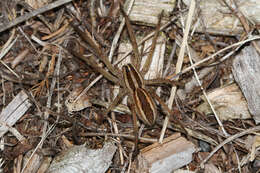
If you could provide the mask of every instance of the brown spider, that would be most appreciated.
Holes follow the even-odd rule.
[[[122,13],[126,20],[126,24],[127,28],[134,51],[134,55],[131,59],[132,63],[123,66],[121,71],[117,68],[112,65],[98,44],[91,38],[91,34],[87,31],[83,31],[80,27],[77,21],[71,23],[74,29],[81,37],[84,41],[90,45],[92,49],[92,53],[97,57],[104,63],[108,70],[108,71],[98,66],[93,56],[86,58],[76,52],[72,50],[71,51],[74,56],[78,57],[86,62],[90,66],[95,70],[100,73],[106,78],[116,84],[119,84],[121,88],[120,92],[107,109],[104,114],[107,115],[119,102],[125,95],[129,96],[128,104],[131,110],[133,116],[134,128],[136,139],[136,146],[138,141],[137,133],[138,129],[137,124],[137,117],[145,124],[151,126],[155,123],[157,116],[157,110],[156,105],[153,98],[157,100],[162,107],[164,111],[168,116],[172,114],[167,105],[156,95],[154,91],[148,90],[146,86],[149,85],[159,84],[162,85],[168,84],[172,85],[177,83],[175,82],[164,79],[144,80],[141,74],[145,74],[148,70],[150,66],[155,48],[156,42],[159,32],[160,27],[161,15],[159,16],[159,20],[149,53],[148,57],[143,68],[139,71],[136,69],[140,69],[140,56],[134,33],[127,15],[126,15],[122,9]]]

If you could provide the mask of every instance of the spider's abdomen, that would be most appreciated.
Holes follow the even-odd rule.
[[[157,117],[157,113],[156,106],[154,102],[154,101],[151,96],[145,89],[141,88],[136,88],[136,90],[134,92],[133,96],[136,112],[139,118],[140,119],[146,124],[150,126],[154,125],[155,122]]]

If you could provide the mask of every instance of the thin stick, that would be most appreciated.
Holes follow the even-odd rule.
[[[123,137],[131,139],[135,139],[135,136],[126,134],[122,134],[108,133],[88,133],[84,135],[89,136],[112,136],[119,137]],[[141,142],[148,143],[154,143],[159,141],[156,139],[151,138],[139,137],[139,141]]]
[[[205,97],[214,115],[222,131],[226,137],[230,135],[226,132],[226,131],[220,119],[219,118],[219,117],[216,112],[215,109],[212,104],[208,97],[206,92],[203,87],[201,83],[197,73],[194,67],[193,70],[193,71],[196,79],[203,93],[203,94]],[[187,49],[188,53],[189,57],[188,55],[190,62],[190,64],[193,65],[193,63],[191,55],[188,48]]]
[[[204,168],[204,165],[213,155],[215,153],[226,144],[238,138],[248,134],[254,133],[258,131],[260,131],[260,126],[256,126],[256,127],[251,128],[243,131],[234,135],[233,135],[226,139],[222,142],[216,147],[215,147],[209,155],[201,162],[200,166],[203,168]]]
[[[195,67],[195,68],[203,63],[207,62],[208,61],[218,55],[227,50],[237,46],[241,46],[248,42],[253,41],[251,40],[256,40],[260,39],[260,36],[252,36],[254,37],[250,37],[249,39],[238,42],[224,48],[215,53],[204,59],[195,63],[192,65],[186,68],[180,72],[176,74],[165,77],[168,79],[172,79],[170,80],[177,78],[181,75],[189,71],[193,68]],[[235,53],[234,51],[233,53]]]
[[[72,1],[73,0],[58,0],[41,8],[35,10],[24,15],[17,18],[6,25],[2,26],[0,26],[0,33],[6,30],[31,18],[38,15],[55,8],[63,5]]]
[[[180,50],[180,51],[177,62],[176,67],[176,73],[179,73],[181,70],[183,62],[185,50],[186,49],[188,36],[191,25],[193,14],[195,10],[196,3],[195,0],[192,0],[190,3],[190,4],[187,21],[184,33],[184,35]],[[165,133],[168,123],[169,119],[168,116],[166,116],[164,122],[160,137],[159,142],[160,143],[162,143]],[[171,110],[173,103],[174,99],[177,88],[175,85],[171,90],[171,94],[169,100],[168,106]]]
[[[230,5],[225,1],[227,0],[222,0],[222,1],[230,10],[239,20],[242,25],[244,29],[247,34],[250,34],[251,29],[248,21],[244,15],[240,10],[240,9],[237,4],[235,0],[232,1],[236,8],[235,9]],[[259,55],[260,55],[260,48],[257,42],[256,41],[252,41],[252,43]]]

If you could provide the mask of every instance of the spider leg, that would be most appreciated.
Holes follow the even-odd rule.
[[[122,6],[120,6],[121,11],[125,19],[126,24],[128,33],[130,38],[131,43],[133,48],[134,56],[134,58],[131,58],[131,61],[136,68],[139,69],[140,69],[140,65],[141,59],[137,43],[136,38],[134,34],[133,28],[132,28],[129,17],[127,15],[124,10]]]
[[[79,35],[82,39],[92,47],[94,51],[93,52],[106,66],[111,73],[115,76],[119,76],[117,75],[120,74],[118,69],[112,65],[108,58],[102,51],[102,49],[95,41],[91,36],[91,34],[86,30],[82,31],[84,30],[82,29],[77,21],[73,21],[72,23],[71,21],[71,25],[74,29]]]
[[[155,50],[156,44],[157,39],[159,34],[161,22],[161,20],[163,12],[159,15],[158,20],[158,24],[157,24],[155,33],[153,38],[152,43],[148,56],[142,69],[141,70],[141,74],[143,74],[143,75],[147,73],[149,69],[152,62],[153,55]]]
[[[76,51],[72,50],[70,50],[70,53],[74,56],[84,61],[85,62],[96,71],[101,74],[107,79],[114,83],[119,83],[118,77],[117,79],[116,77],[112,75],[107,71],[103,68],[99,67],[95,60],[96,59],[92,56],[88,57],[85,57],[81,54]]]
[[[173,115],[173,113],[169,108],[161,99],[155,92],[156,91],[149,90],[149,92],[153,98],[157,100],[160,105],[161,105],[163,110],[167,117],[168,116],[172,116],[175,122],[175,123],[179,124],[184,132],[186,132],[186,134],[188,134],[183,123],[177,118]]]
[[[132,115],[133,124],[134,128],[135,143],[134,152],[133,151],[134,155],[137,155],[138,151],[138,130],[137,119],[137,115],[135,109],[136,109],[134,104],[133,103],[133,98],[129,97],[128,98],[127,103],[131,111]]]
[[[174,81],[168,79],[162,78],[155,78],[157,79],[152,79],[144,80],[145,85],[160,86],[165,85],[176,86],[183,87],[184,85],[182,82]]]
[[[106,110],[105,109],[104,115],[106,115],[118,105],[118,104],[127,93],[127,91],[125,90],[121,90],[119,93],[109,106]]]

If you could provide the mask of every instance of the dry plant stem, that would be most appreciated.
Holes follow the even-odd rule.
[[[2,47],[1,50],[6,50],[6,49],[10,44],[13,40],[16,34],[16,29],[12,29],[10,33],[11,33],[11,34],[8,39]],[[1,51],[0,58],[2,53]]]
[[[95,1],[97,0],[91,0],[90,3],[90,15],[92,26],[92,27],[91,31],[95,30],[97,24],[96,19],[96,17],[95,8],[96,10],[95,5]]]
[[[37,16],[48,28],[51,32],[55,31],[53,30],[54,28],[51,23],[47,22],[49,21],[47,20],[46,19],[43,15],[39,14]],[[34,11],[35,9],[31,7],[28,3],[21,1],[19,1],[18,4],[22,6],[27,10],[30,12]]]
[[[176,67],[176,74],[180,72],[182,67],[184,57],[185,49],[186,49],[188,36],[191,25],[193,13],[194,13],[196,4],[195,1],[196,0],[191,0],[189,9],[187,21],[184,33],[184,35],[180,50],[180,51],[177,62]],[[168,106],[171,110],[173,103],[174,99],[177,88],[175,85],[171,90],[171,94],[169,99]],[[165,133],[168,123],[169,119],[170,118],[166,117],[165,118],[159,141],[161,143],[162,143]]]
[[[5,81],[1,73],[0,72],[1,80],[2,87],[3,93],[3,98],[2,99],[3,105],[6,105],[6,94],[5,85]]]
[[[23,29],[19,26],[18,28],[19,30],[24,36],[31,45],[35,51],[36,52],[38,53],[38,51],[36,47],[29,37],[26,33],[24,33]]]
[[[113,111],[111,114],[112,119],[112,123],[114,130],[115,134],[118,134],[119,133],[117,124],[116,123],[115,113]],[[121,145],[120,140],[119,136],[118,138],[117,136],[118,143],[116,144],[120,146],[118,147],[119,149],[119,153],[121,165],[125,164],[124,163],[124,159]]]
[[[54,89],[56,85],[57,78],[53,76],[51,85],[50,89],[49,94],[47,101],[46,107],[49,108],[51,107],[51,103],[52,97],[54,90]],[[58,56],[58,58],[54,72],[54,76],[58,76],[59,75],[58,71],[59,72],[60,67],[63,56],[59,55],[61,56]],[[44,123],[43,130],[42,139],[45,138],[47,132],[48,122],[49,121],[45,121]],[[44,114],[44,119],[47,120],[49,116],[49,112],[47,111],[45,111]],[[59,49],[61,49],[60,47]]]
[[[0,60],[6,55],[15,43],[17,39],[17,37],[8,45],[9,46],[5,45],[6,48],[1,50],[0,56]]]
[[[135,138],[135,136],[134,135],[122,134],[118,133],[120,134],[110,133],[88,133],[84,135],[89,136],[111,136],[118,137],[122,137],[134,140]],[[150,138],[140,137],[137,139],[141,142],[146,143],[154,143],[159,141],[156,139]]]
[[[35,10],[29,13],[24,15],[17,18],[11,22],[4,26],[0,26],[0,33],[6,30],[31,18],[38,15],[55,8],[63,5],[72,1],[73,0],[58,0],[45,6],[41,8]]]
[[[22,169],[21,173],[23,173],[28,164],[32,158],[33,156],[39,148],[41,148],[42,145],[44,141],[47,137],[54,129],[56,125],[57,124],[53,124],[53,125],[49,127],[50,128],[46,131],[46,135],[42,137],[40,141],[30,156],[27,161],[24,165],[23,169]]]
[[[64,18],[65,15],[64,14],[65,8],[63,8],[59,10],[57,16],[53,25],[54,25],[54,31],[59,30],[59,29],[61,25],[64,21],[65,17]]]
[[[232,0],[233,3],[236,7],[236,9],[232,8],[226,1],[227,0],[222,0],[222,1],[230,10],[240,21],[240,22],[242,25],[244,29],[247,34],[250,34],[251,31],[248,20],[246,18],[241,12],[239,9],[238,4],[237,6],[236,0]],[[260,55],[260,48],[256,41],[252,41],[252,43],[259,55]]]
[[[68,26],[70,21],[68,21],[63,25],[65,26],[63,26],[58,30],[48,35],[41,38],[41,40],[47,40],[58,35],[58,34],[63,33]]]
[[[260,131],[260,126],[256,126],[256,127],[251,128],[243,131],[234,135],[233,135],[226,139],[222,142],[216,147],[212,150],[210,154],[202,161],[200,165],[202,169],[203,167],[204,169],[204,165],[213,155],[214,154],[221,148],[226,144],[233,141],[234,140],[245,135],[254,133],[258,131]]]
[[[11,132],[18,140],[19,141],[22,143],[25,143],[26,142],[26,138],[20,134],[18,130],[17,129],[12,127],[7,124],[8,123],[2,122],[0,120],[0,125],[6,127],[10,133]]]
[[[197,73],[194,67],[193,70],[193,71],[196,79],[207,101],[210,106],[211,109],[219,125],[222,131],[226,137],[230,135],[226,132],[226,131],[220,119],[219,118],[219,117],[216,112],[207,95],[206,92],[202,86],[202,85],[199,78]],[[193,63],[191,55],[189,51],[189,49],[187,49],[189,57],[190,63],[192,66],[193,64]]]
[[[260,38],[260,36],[254,36],[250,38],[249,39],[238,42],[224,48],[215,53],[204,59],[195,63],[192,65],[186,68],[180,72],[176,74],[165,77],[168,79],[175,79],[179,77],[181,75],[189,71],[193,68],[195,67],[195,68],[203,63],[207,62],[208,61],[213,58],[219,54],[220,54],[225,51],[234,47],[238,47],[238,46],[240,47],[246,43],[254,40],[259,40]],[[231,56],[229,52],[229,57]],[[236,51],[232,52],[235,53],[235,52]]]

